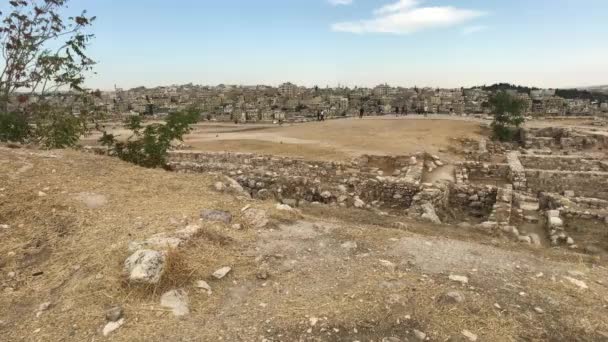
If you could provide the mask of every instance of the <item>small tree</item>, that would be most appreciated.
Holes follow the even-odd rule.
[[[525,103],[520,99],[518,99],[504,91],[499,91],[489,100],[489,104],[492,106],[494,114],[494,119],[492,123],[492,128],[496,139],[503,141],[510,141],[514,139],[516,132],[525,120],[523,114]]]
[[[191,130],[190,125],[197,122],[199,118],[199,114],[196,110],[190,109],[185,111],[176,113],[169,114],[165,123],[155,123],[147,125],[143,125],[141,116],[136,116],[130,117],[125,123],[125,127],[134,133],[124,141],[117,140],[115,136],[104,131],[102,137],[98,140],[102,145],[107,146],[112,154],[117,156],[121,159],[135,164],[140,166],[152,168],[165,166],[168,153],[172,141],[177,140],[182,141],[184,135]]]
[[[12,119],[12,124],[0,125],[0,139],[18,141],[30,140],[40,142],[47,147],[64,147],[74,145],[78,140],[86,125],[86,110],[75,115],[71,105],[53,103],[49,96],[63,90],[71,90],[80,107],[91,104],[90,100],[82,100],[87,95],[83,88],[84,76],[94,65],[93,60],[86,55],[85,50],[93,36],[84,32],[92,25],[95,18],[87,16],[85,11],[78,16],[66,18],[60,14],[66,8],[67,0],[10,0],[7,13],[0,12],[0,38],[2,58],[0,64],[0,113],[5,123]],[[24,130],[23,122],[34,128]],[[34,94],[37,101],[28,101]],[[11,132],[11,128],[19,130]]]

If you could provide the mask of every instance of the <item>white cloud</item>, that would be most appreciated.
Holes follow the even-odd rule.
[[[477,10],[456,8],[451,6],[419,7],[419,0],[399,0],[398,2],[383,6],[375,10],[373,18],[364,20],[336,23],[332,25],[332,30],[340,32],[361,33],[381,33],[408,34],[426,29],[448,27],[464,23],[484,15],[486,13]]]
[[[483,31],[485,31],[488,27],[484,25],[477,25],[475,26],[470,26],[463,28],[462,33],[462,34],[467,35],[469,35]]]
[[[386,5],[374,11],[374,14],[379,15],[406,10],[416,6],[419,2],[416,0],[400,0],[398,2]]]
[[[353,0],[328,0],[330,4],[334,6],[345,5],[349,5],[353,3]]]

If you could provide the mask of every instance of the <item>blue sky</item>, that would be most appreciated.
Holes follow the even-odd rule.
[[[454,87],[493,83],[500,81],[547,87],[563,87],[608,84],[608,0],[274,0],[71,0],[69,11],[85,10],[99,18],[91,32],[97,36],[89,52],[98,63],[95,75],[87,82],[90,87],[109,89],[115,84],[120,87],[149,86],[189,83],[202,84],[277,84],[288,81],[304,85],[328,85],[371,86],[385,82],[393,85]]]

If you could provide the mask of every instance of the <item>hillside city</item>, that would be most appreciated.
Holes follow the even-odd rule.
[[[241,86],[229,85],[207,86],[186,85],[150,88],[139,87],[127,90],[120,89],[102,93],[101,102],[108,111],[121,113],[132,112],[143,114],[161,114],[180,110],[194,105],[211,118],[221,121],[235,121],[246,122],[269,121],[280,119],[296,119],[316,115],[318,111],[326,111],[328,117],[357,116],[362,107],[367,115],[378,115],[398,112],[403,114],[422,112],[431,113],[478,114],[491,112],[488,100],[494,91],[478,88],[462,89],[410,88],[392,87],[385,84],[370,88],[308,88],[289,83],[284,83],[277,87],[259,85],[255,86]],[[602,103],[596,99],[567,99],[556,95],[556,89],[540,89],[532,90],[528,93],[510,89],[508,91],[525,102],[525,114],[530,115],[596,115],[608,112],[608,95]]]
[[[262,85],[250,86],[230,85],[204,86],[189,84],[184,85],[162,86],[151,88],[139,87],[126,90],[118,88],[112,91],[101,91],[95,99],[97,106],[109,113],[119,114],[163,115],[193,107],[200,111],[205,119],[217,121],[266,122],[279,120],[296,121],[314,117],[323,110],[327,117],[357,116],[363,111],[367,115],[431,113],[454,114],[490,114],[492,109],[488,103],[489,98],[498,90],[503,90],[524,102],[524,113],[528,116],[591,116],[608,114],[608,96],[603,93],[573,90],[567,91],[548,89],[524,88],[503,84],[487,87],[459,88],[458,89],[393,87],[385,84],[370,88],[359,87],[311,88],[300,86],[288,82],[276,87]],[[70,94],[57,96],[57,101],[65,103]],[[36,102],[36,95],[29,97],[28,101]]]

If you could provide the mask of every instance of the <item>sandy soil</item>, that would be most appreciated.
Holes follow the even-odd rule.
[[[600,341],[608,339],[608,297],[606,260],[588,257],[563,249],[535,249],[472,229],[445,225],[437,226],[411,221],[406,217],[380,216],[368,211],[313,206],[304,208],[301,214],[276,211],[272,202],[247,201],[213,191],[214,175],[169,173],[161,170],[146,170],[109,158],[69,151],[12,150],[0,146],[0,223],[9,226],[0,230],[0,337],[5,341],[282,341],[416,341],[414,330],[424,332],[430,341],[467,341],[462,333],[465,329],[477,335],[479,341]],[[216,208],[230,211],[240,223],[241,208],[246,205],[267,210],[272,220],[267,228],[236,230],[227,225],[207,224],[199,235],[173,255],[172,264],[159,288],[143,288],[126,284],[122,268],[129,241],[143,239],[159,232],[171,232],[197,220],[201,208]],[[158,304],[161,292],[180,287],[188,293],[191,314],[179,319]],[[106,309],[118,304],[124,308],[125,324],[106,339],[101,334]],[[214,280],[210,273],[223,266],[232,266],[232,272],[223,280]],[[196,280],[206,280],[213,289],[212,295],[195,287]],[[446,294],[457,290],[464,300],[456,302],[447,299]],[[449,279],[449,275],[467,276],[466,285]],[[581,289],[569,279],[582,280],[589,288]],[[50,302],[49,308],[37,315],[40,303]],[[265,269],[270,277],[261,280],[256,274]],[[396,221],[405,223],[392,229]]]

